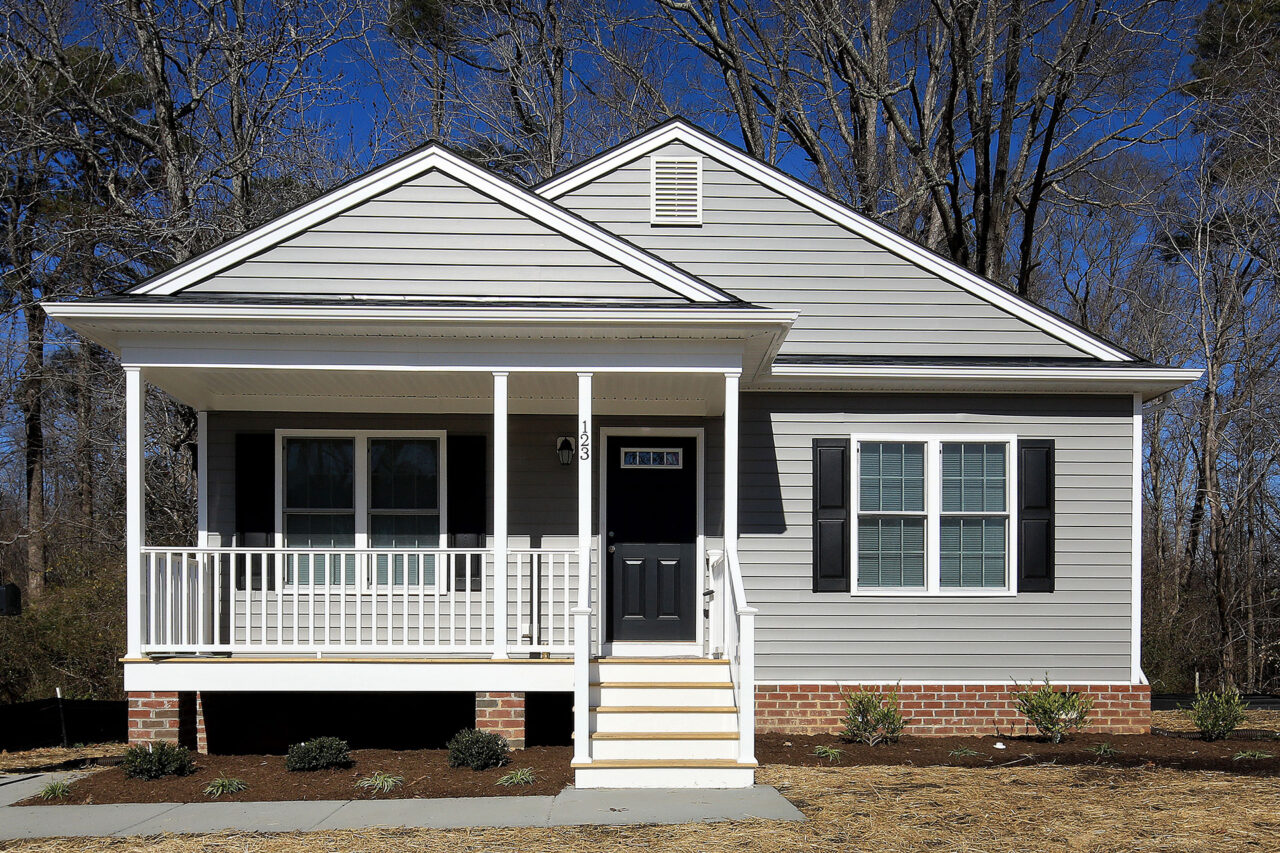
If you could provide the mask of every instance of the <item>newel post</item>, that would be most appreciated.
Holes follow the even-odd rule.
[[[590,738],[590,712],[591,568],[592,460],[594,453],[592,418],[592,373],[578,373],[577,469],[578,513],[578,585],[576,606],[572,610],[574,627],[574,763],[587,763],[591,761]]]
[[[125,457],[126,479],[126,588],[127,658],[140,658],[143,633],[143,588],[142,565],[145,530],[144,503],[144,421],[146,396],[144,379],[140,367],[125,366]]]

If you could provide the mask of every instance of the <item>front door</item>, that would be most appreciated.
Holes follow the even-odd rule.
[[[609,599],[607,641],[693,641],[696,637],[696,566],[698,470],[696,437],[608,436],[607,441],[606,549],[608,558],[607,586]]]

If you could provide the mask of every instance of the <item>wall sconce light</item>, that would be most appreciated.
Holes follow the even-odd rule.
[[[575,443],[573,438],[565,436],[558,438],[557,447],[557,454],[561,465],[568,466],[572,464],[575,453]]]

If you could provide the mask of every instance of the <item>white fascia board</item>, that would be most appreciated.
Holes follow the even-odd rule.
[[[816,389],[821,390],[876,390],[960,392],[996,390],[1023,393],[1137,393],[1147,400],[1199,380],[1204,371],[1194,368],[1100,366],[1092,367],[1062,367],[911,365],[774,365],[770,376],[757,384],[760,390]]]
[[[789,328],[798,317],[798,313],[765,309],[695,309],[669,308],[611,309],[606,306],[525,308],[426,306],[410,302],[394,305],[371,305],[354,302],[340,305],[270,304],[130,303],[126,296],[117,302],[88,302],[42,303],[46,313],[57,321],[94,320],[134,321],[144,320],[277,321],[331,322],[338,325],[359,322],[470,324],[526,323],[532,324],[613,325],[621,324],[686,325],[759,325]]]
[[[676,121],[613,150],[535,188],[538,194],[554,200],[635,159],[673,142],[683,143],[793,200],[810,210],[984,300],[1054,337],[1103,361],[1123,362],[1135,360],[1131,356],[1046,311],[995,283],[987,280],[859,214],[848,207],[690,125]]]
[[[694,302],[728,302],[732,299],[697,279],[538,196],[520,188],[440,147],[432,146],[403,157],[216,248],[155,277],[130,292],[139,295],[171,295],[223,271],[353,207],[435,168],[642,276]]]

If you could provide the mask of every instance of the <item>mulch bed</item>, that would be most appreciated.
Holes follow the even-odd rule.
[[[198,755],[193,775],[145,781],[128,778],[119,766],[96,771],[72,784],[72,795],[57,804],[211,802],[202,789],[219,774],[245,781],[248,787],[242,793],[219,796],[218,801],[267,801],[555,795],[572,782],[571,747],[537,747],[513,752],[509,766],[485,771],[447,767],[447,750],[352,750],[352,768],[303,772],[286,772],[283,756],[255,755]],[[378,770],[404,777],[404,784],[388,795],[375,795],[355,787],[356,781]],[[510,770],[532,767],[536,781],[530,785],[499,786],[495,783]],[[32,797],[21,805],[42,805],[46,802]]]
[[[758,763],[798,766],[946,766],[976,768],[1031,766],[1047,764],[1211,770],[1251,775],[1280,776],[1280,741],[1274,733],[1263,731],[1238,731],[1229,738],[1207,743],[1191,733],[1156,731],[1149,735],[1071,734],[1059,745],[1032,737],[903,737],[898,743],[870,746],[842,742],[837,735],[805,735],[757,734],[756,753]],[[834,762],[813,754],[816,746],[835,746],[843,754]],[[1109,744],[1117,753],[1104,758],[1089,749],[1103,743]],[[1234,757],[1245,750],[1270,754],[1271,758]],[[995,748],[997,743],[1004,743],[1004,749]]]

